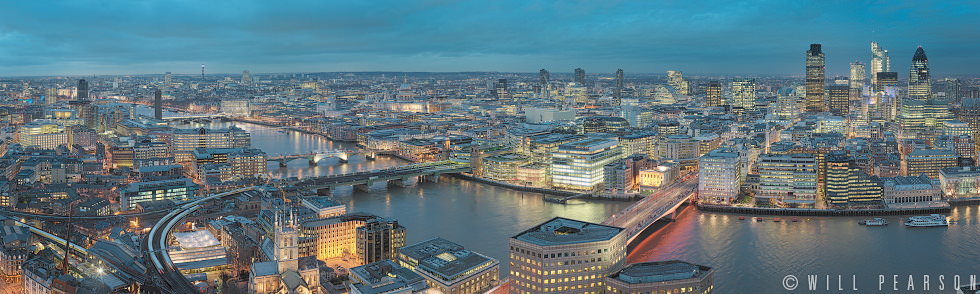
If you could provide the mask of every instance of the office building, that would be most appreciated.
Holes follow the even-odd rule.
[[[706,105],[709,107],[715,107],[723,105],[722,98],[722,94],[721,83],[717,81],[709,81],[706,87]]]
[[[585,119],[582,121],[583,133],[619,133],[627,130],[630,126],[629,122],[625,119],[620,117],[600,116],[594,116]]]
[[[616,139],[592,138],[561,145],[552,154],[551,178],[555,188],[588,191],[601,191],[604,180],[604,166],[623,157],[621,147]]]
[[[471,294],[483,293],[499,284],[499,261],[474,251],[467,250],[462,246],[448,240],[436,237],[419,243],[403,247],[398,250],[397,262],[401,266],[411,270],[425,278],[428,287],[446,293]]]
[[[243,70],[242,76],[241,79],[241,84],[247,86],[251,85],[252,83],[252,79],[248,70]]]
[[[498,79],[495,85],[494,90],[494,94],[496,99],[508,99],[512,97],[509,91],[507,79]]]
[[[89,86],[88,82],[84,79],[79,79],[77,84],[76,93],[76,100],[89,100]]]
[[[584,69],[580,68],[576,68],[574,71],[574,78],[573,82],[577,83],[576,84],[584,86],[586,83],[585,73]]]
[[[828,111],[837,116],[847,116],[850,111],[849,106],[850,92],[851,88],[847,85],[832,85],[827,87],[828,101]]]
[[[120,196],[121,209],[128,210],[135,209],[138,204],[154,201],[171,200],[178,202],[187,200],[195,197],[195,193],[199,189],[199,185],[195,183],[189,178],[173,179],[132,183],[116,189],[116,193]]]
[[[699,201],[730,203],[736,199],[743,181],[741,174],[744,167],[743,159],[739,153],[729,148],[718,148],[700,157],[698,169],[699,174],[698,197]]]
[[[939,180],[942,197],[951,202],[980,199],[980,167],[976,166],[965,166],[963,167],[953,167],[941,169]]]
[[[37,119],[20,127],[18,134],[20,138],[20,144],[24,147],[36,147],[42,149],[54,149],[62,145],[71,145],[71,133],[66,130],[64,126],[52,120]]]
[[[605,288],[604,277],[622,268],[626,262],[626,241],[628,237],[623,228],[609,226],[564,218],[556,217],[552,219],[513,236],[509,240],[511,293],[523,294],[552,292],[569,293],[601,293]]]
[[[827,110],[825,99],[825,57],[821,50],[821,44],[811,44],[809,49],[806,53],[806,89],[805,108],[806,112],[822,112]]]
[[[251,143],[250,135],[242,129],[233,126],[228,128],[220,128],[210,129],[206,128],[186,129],[173,129],[171,141],[172,149],[175,159],[179,163],[190,162],[194,160],[193,151],[198,148],[239,148],[250,147]]]
[[[813,208],[816,202],[818,165],[815,155],[807,153],[779,155],[771,154],[760,155],[758,159],[759,179],[759,191],[755,198],[757,204],[769,206],[786,207]]]
[[[614,97],[615,100],[613,104],[618,106],[622,97],[622,93],[624,86],[623,77],[624,79],[624,72],[621,68],[616,71]]]
[[[390,218],[377,217],[372,219],[365,221],[364,225],[356,228],[356,255],[360,264],[367,264],[383,260],[390,260],[395,259],[399,248],[405,246],[406,242],[406,228],[398,224],[397,220]]]
[[[318,260],[326,260],[336,258],[344,258],[352,254],[354,255],[352,262],[359,264],[365,264],[369,261],[376,261],[384,259],[393,259],[398,249],[406,244],[406,230],[396,220],[359,212],[335,215],[340,210],[334,210],[331,214],[327,215],[317,212],[317,218],[300,222],[299,228],[301,237],[313,239],[309,244],[310,248],[301,248],[301,255],[315,256]],[[323,206],[335,207],[341,204],[329,203]]]
[[[832,207],[865,206],[875,205],[881,202],[883,195],[882,189],[879,182],[874,180],[865,172],[857,166],[855,159],[844,151],[837,150],[828,153],[823,157],[826,163],[824,180],[825,184],[824,192],[827,205]]]
[[[620,293],[624,294],[641,293],[674,293],[713,294],[713,269],[710,267],[674,260],[672,261],[648,262],[631,264],[604,279],[607,287],[605,293]]]
[[[890,67],[890,59],[888,55],[888,51],[881,48],[877,42],[872,42],[871,44],[872,58],[870,68],[871,66],[871,72],[872,84],[877,87],[878,83],[878,76],[875,74],[882,72],[891,72]]]
[[[221,181],[231,181],[249,178],[261,177],[267,174],[268,167],[267,154],[260,149],[252,148],[198,148],[193,151],[194,159],[194,169],[200,179],[207,181],[207,179],[215,178]]]
[[[689,87],[688,82],[684,79],[681,71],[668,71],[668,84],[679,94],[685,95],[689,95]]]
[[[908,98],[911,100],[918,100],[922,101],[932,99],[933,95],[931,85],[931,77],[928,65],[928,61],[925,53],[921,46],[919,46],[914,54],[910,68],[908,92]]]
[[[167,89],[171,89],[172,87],[172,76],[171,72],[165,72],[164,79],[164,88]]]
[[[917,149],[908,153],[903,161],[905,165],[903,174],[907,176],[916,176],[920,174],[925,174],[932,179],[939,179],[939,174],[941,169],[955,167],[957,166],[957,155],[953,150],[943,149]]]
[[[221,100],[221,112],[230,116],[235,117],[246,117],[250,116],[251,112],[251,108],[250,101],[246,99],[237,99],[233,100]]]
[[[793,87],[784,87],[777,91],[776,105],[772,110],[777,120],[784,121],[789,124],[795,121],[799,112],[799,107],[798,102],[799,96]]]
[[[732,106],[735,108],[740,108],[747,112],[755,109],[756,89],[755,79],[745,78],[734,78],[732,84]]]
[[[859,102],[863,101],[862,96],[862,92],[866,82],[866,74],[867,70],[865,65],[859,61],[854,61],[856,62],[850,64],[849,91],[849,100]]]
[[[941,199],[939,187],[939,182],[929,178],[923,174],[917,176],[899,177],[884,177],[880,178],[883,189],[883,199],[886,204],[894,204],[937,201]]]
[[[154,103],[155,119],[160,120],[162,120],[163,116],[162,115],[162,91],[158,89],[154,91]]]
[[[405,294],[424,293],[428,288],[425,278],[409,269],[405,268],[390,260],[384,260],[378,262],[356,267],[350,269],[348,285],[351,294]]]
[[[960,102],[962,97],[961,92],[961,81],[956,78],[945,78],[944,83],[944,91],[945,99],[951,103]]]

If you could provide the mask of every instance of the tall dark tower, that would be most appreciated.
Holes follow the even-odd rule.
[[[616,72],[615,80],[616,86],[614,93],[615,103],[613,104],[618,105],[620,104],[620,100],[622,97],[622,92],[624,85],[623,79],[624,77],[624,72],[622,69],[618,69]]]
[[[89,98],[88,82],[84,79],[81,79],[79,80],[78,80],[76,100],[88,100]]]
[[[806,89],[805,104],[807,112],[822,112],[827,110],[825,99],[825,57],[821,50],[821,44],[811,44],[810,49],[806,53],[806,76],[805,81]]]
[[[547,99],[548,98],[550,97],[550,72],[545,69],[541,69],[539,72],[540,84],[541,92],[543,93],[543,97]]]
[[[158,88],[155,92],[154,102],[155,118],[158,120],[162,120],[162,91]]]
[[[574,82],[580,85],[584,86],[585,84],[585,71],[581,68],[576,68],[574,71]]]

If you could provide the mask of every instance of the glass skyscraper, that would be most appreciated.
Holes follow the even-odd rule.
[[[912,100],[926,100],[932,98],[931,79],[926,54],[921,46],[916,49],[911,65],[910,70],[908,93],[908,97]]]
[[[824,94],[825,94],[825,57],[821,50],[821,44],[812,44],[806,54],[806,93],[805,99],[807,112],[822,112],[827,110]]]

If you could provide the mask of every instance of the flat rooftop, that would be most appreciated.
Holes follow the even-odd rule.
[[[552,219],[520,233],[512,238],[521,241],[543,246],[563,245],[568,244],[585,243],[609,240],[624,231],[623,228],[581,221],[558,217]]]
[[[412,245],[400,248],[398,252],[419,262],[416,271],[422,271],[437,276],[443,281],[447,281],[451,284],[454,279],[462,277],[462,274],[472,269],[480,267],[489,264],[495,264],[496,260],[475,252],[467,250],[462,246],[453,242],[437,237]]]
[[[638,263],[632,264],[609,277],[631,284],[650,283],[671,281],[682,280],[701,277],[709,272],[712,268],[680,261],[669,261]]]

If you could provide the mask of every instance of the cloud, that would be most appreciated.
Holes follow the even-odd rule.
[[[0,5],[0,75],[46,75],[174,72],[194,73],[201,62],[214,72],[237,72],[245,68],[257,72],[390,70],[395,71],[460,71],[464,70],[533,71],[544,67],[560,73],[580,66],[592,72],[611,72],[618,68],[634,72],[661,72],[671,69],[707,73],[802,73],[804,53],[810,42],[824,43],[829,75],[846,73],[849,61],[869,59],[869,42],[874,38],[891,52],[897,72],[907,67],[916,46],[923,45],[934,61],[934,72],[967,73],[977,61],[978,31],[972,17],[977,11],[975,3],[954,1],[924,4],[919,2],[801,1],[539,1],[510,0],[492,1],[405,1],[387,0],[365,1],[79,1],[18,1]]]

